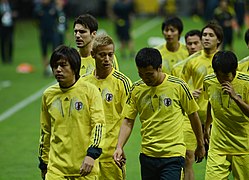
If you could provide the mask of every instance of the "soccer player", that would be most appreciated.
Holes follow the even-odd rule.
[[[94,40],[91,54],[95,61],[96,69],[90,74],[83,77],[84,80],[96,85],[100,92],[102,97],[105,115],[106,125],[106,136],[105,143],[102,149],[103,150],[102,154],[99,159],[100,168],[100,172],[99,179],[117,180],[121,180],[125,179],[125,167],[119,168],[113,160],[113,154],[115,150],[117,142],[119,131],[123,120],[121,114],[127,98],[130,89],[131,83],[130,79],[126,76],[112,67],[112,63],[114,56],[114,43],[111,37],[105,34],[101,34],[96,36]]]
[[[220,0],[217,8],[215,8],[214,13],[214,18],[221,26],[223,30],[224,38],[221,49],[224,50],[225,50],[227,46],[231,52],[233,49],[233,21],[235,21],[234,16],[233,10],[229,7],[229,1],[227,0]]]
[[[236,179],[244,180],[249,178],[249,139],[248,141],[249,132],[249,75],[238,71],[236,71],[238,64],[236,55],[230,51],[220,51],[215,54],[212,61],[212,66],[215,74],[207,75],[204,80],[204,91],[206,99],[208,100],[207,117],[205,129],[205,141],[210,143],[208,157],[206,167],[206,173],[205,178],[206,180],[215,179],[228,179],[231,170],[235,180]],[[211,135],[209,140],[210,124],[212,123]]]
[[[120,42],[120,51],[122,58],[127,58],[126,54],[127,49],[129,53],[129,57],[128,58],[134,58],[134,45],[133,40],[131,34],[132,19],[134,15],[135,11],[134,10],[134,5],[133,1],[127,0],[116,0],[113,5],[112,9],[114,17],[115,28],[117,37]]]
[[[57,45],[55,37],[56,37],[57,29],[57,22],[58,16],[57,12],[56,7],[52,0],[40,0],[36,5],[34,9],[34,15],[38,22],[40,35],[40,43],[42,56],[43,70],[43,74],[45,77],[49,77],[52,75],[51,70],[49,66],[49,54],[55,49]]]
[[[60,179],[91,180],[95,180],[98,178],[99,166],[97,158],[101,155],[102,134],[104,123],[104,115],[103,106],[100,93],[96,87],[90,83],[83,80],[79,75],[81,59],[76,49],[61,45],[52,53],[50,63],[54,76],[58,82],[45,90],[42,97],[42,106],[40,119],[41,127],[41,133],[39,153],[39,158],[40,162],[39,167],[41,171],[43,179],[49,180]]]
[[[248,56],[244,58],[238,62],[238,70],[244,72],[248,73],[249,71],[249,56]],[[246,30],[248,31],[246,31],[244,39],[247,46],[249,49],[249,29]]]
[[[95,67],[95,62],[91,55],[92,45],[94,39],[97,33],[98,27],[98,23],[96,18],[89,14],[84,14],[79,16],[75,19],[73,27],[74,29],[74,35],[76,44],[79,50],[79,53],[81,57],[81,66],[80,75],[88,74],[92,72]],[[118,64],[116,58],[114,58],[113,67],[118,70],[119,70]]]
[[[202,27],[201,36],[201,40],[203,48],[201,51],[200,55],[189,60],[186,63],[183,68],[183,78],[187,83],[192,78],[194,90],[193,95],[197,102],[200,108],[198,112],[200,118],[203,124],[206,118],[206,113],[207,101],[205,100],[202,92],[203,82],[204,76],[213,72],[213,70],[211,66],[212,62],[212,58],[217,51],[219,46],[222,42],[223,38],[223,31],[221,27],[216,23],[212,21],[211,20],[203,29]]]
[[[162,23],[162,33],[166,41],[166,43],[164,43],[156,47],[160,52],[162,57],[163,62],[162,63],[162,71],[168,74],[171,74],[171,72],[173,65],[187,58],[188,56],[188,52],[185,45],[179,42],[183,28],[183,24],[180,18],[176,17],[171,17],[167,19]]]
[[[182,76],[182,69],[183,67],[189,59],[193,59],[192,58],[199,55],[201,49],[202,51],[201,36],[201,32],[199,30],[195,29],[193,30],[191,30],[186,33],[185,36],[186,47],[188,51],[189,56],[185,59],[173,65],[171,74],[175,76],[180,77]],[[199,53],[195,53],[198,52],[199,52]],[[196,55],[193,55],[194,54]]]
[[[162,72],[162,58],[160,53],[157,49],[151,48],[142,48],[137,54],[135,58],[139,76],[142,78],[132,86],[129,97],[127,101],[122,114],[124,118],[120,131],[117,147],[113,158],[120,167],[125,156],[123,148],[131,133],[134,125],[137,114],[139,114],[141,125],[142,147],[140,157],[141,171],[142,179],[145,180],[180,179],[183,166],[186,148],[183,138],[183,131],[182,127],[183,121],[183,112],[187,113],[196,136],[197,142],[197,146],[195,156],[197,162],[201,162],[205,154],[204,143],[201,125],[197,112],[198,106],[190,92],[187,84],[178,78]]]
[[[193,130],[192,130],[190,122],[186,114],[185,113],[184,124],[183,122],[184,141],[186,145],[186,154],[185,158],[184,175],[184,179],[187,180],[192,180],[194,179],[194,175],[193,164],[195,160],[194,153],[196,146],[195,136]],[[189,54],[189,57],[184,60],[179,62],[173,66],[172,71],[172,75],[174,76],[181,77],[182,75],[182,69],[184,65],[188,60],[200,55],[200,50],[202,49],[201,38],[201,34],[200,30],[198,30],[194,29],[189,31],[185,34],[185,38],[186,46],[188,50]],[[189,81],[188,83],[191,88],[192,82],[191,80],[191,82]]]

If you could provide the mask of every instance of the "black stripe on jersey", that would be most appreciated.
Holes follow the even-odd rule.
[[[239,73],[238,74],[237,78],[241,80],[249,81],[249,75],[245,74]]]
[[[191,93],[187,87],[185,82],[184,81],[173,76],[169,76],[168,79],[170,82],[173,82],[181,85],[187,95],[187,96],[189,100],[193,99],[193,97]]]
[[[216,75],[214,74],[208,74],[210,75],[206,75],[204,78],[204,81],[216,78]]]
[[[131,92],[136,86],[142,85],[140,84],[144,84],[144,81],[143,83],[142,79],[138,81],[137,81],[134,83],[133,84],[131,88]]]
[[[94,141],[92,145],[90,146],[93,147],[98,147],[100,143],[102,136],[102,125],[101,124],[97,124],[95,129],[94,136]]]
[[[130,88],[130,84],[128,78],[126,77],[121,73],[117,71],[114,71],[114,73],[112,75],[116,78],[122,81],[124,85],[126,94],[126,97],[128,95]]]

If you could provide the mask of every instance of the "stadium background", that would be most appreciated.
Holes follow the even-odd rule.
[[[42,75],[42,68],[40,51],[38,39],[38,30],[35,22],[32,16],[33,1],[23,0],[17,2],[19,13],[19,17],[16,22],[15,33],[14,62],[10,65],[0,65],[0,180],[29,180],[40,179],[40,172],[37,166],[38,164],[38,145],[40,129],[39,128],[39,117],[41,98],[41,94],[44,89],[54,82],[53,78],[44,78]],[[152,46],[162,41],[161,24],[164,18],[157,15],[159,6],[157,0],[135,0],[135,4],[137,15],[133,22],[132,33],[134,39],[136,51],[145,46]],[[86,12],[90,12],[98,18],[100,31],[105,31],[112,36],[116,43],[118,42],[115,35],[113,22],[109,20],[107,15],[108,7],[107,1],[101,0],[70,0],[68,3],[68,14],[70,18],[69,27],[67,34],[66,44],[75,47],[72,24],[74,17],[78,14]],[[164,6],[167,12],[174,13],[182,18],[184,25],[183,35],[189,30],[195,28],[201,29],[205,23],[200,16],[194,15],[193,4],[198,1],[186,1],[168,0],[168,6]],[[125,148],[127,156],[127,180],[140,180],[140,174],[138,157],[140,146],[139,122],[137,121],[130,139]],[[132,81],[136,81],[138,77],[134,61],[133,59],[125,60],[118,58],[121,71],[131,78]],[[235,36],[234,46],[234,50],[240,60],[249,54],[243,39]],[[194,164],[196,180],[203,180],[205,169],[205,161],[200,164]],[[16,67],[23,63],[31,64],[33,68],[33,73],[18,73]],[[116,53],[119,58],[118,44],[116,44],[117,49]],[[248,27],[245,24],[243,31]]]

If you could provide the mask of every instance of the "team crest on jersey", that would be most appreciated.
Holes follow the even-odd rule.
[[[109,93],[107,93],[106,96],[106,100],[109,102],[113,100],[113,94]]]
[[[83,103],[81,102],[75,102],[75,109],[79,111],[80,110],[83,108]]]
[[[165,98],[163,101],[165,106],[167,106],[167,107],[171,105],[172,104],[172,100],[169,98]]]

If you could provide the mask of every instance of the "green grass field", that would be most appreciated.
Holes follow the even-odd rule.
[[[53,78],[44,78],[42,74],[42,66],[39,46],[38,41],[38,32],[35,23],[31,21],[24,20],[17,22],[15,36],[15,50],[14,63],[11,65],[4,65],[0,64],[0,180],[33,180],[40,179],[40,172],[38,168],[38,146],[40,129],[39,126],[39,118],[41,98],[41,91],[55,81]],[[150,37],[162,37],[161,30],[161,25],[162,19],[158,18],[140,18],[134,20],[133,34],[136,51],[143,47],[149,46],[148,41]],[[138,157],[140,149],[140,134],[139,130],[140,126],[138,120],[132,134],[125,148],[127,159],[127,180],[140,180],[140,173]],[[134,61],[133,59],[125,60],[119,58],[119,50],[117,49],[116,53],[119,62],[120,70],[128,76],[134,81],[138,79],[138,77]],[[236,36],[234,44],[235,51],[239,59],[244,57],[249,54],[243,39],[237,39]],[[200,21],[194,21],[190,18],[183,18],[184,26],[184,30],[183,34],[190,29],[197,28],[201,29],[204,24]],[[115,40],[114,27],[110,20],[103,19],[99,19],[99,27],[109,33]],[[36,70],[30,74],[22,74],[16,73],[16,67],[21,63],[29,63],[33,65]],[[196,178],[198,180],[203,179],[205,170],[205,162],[194,165]],[[67,45],[74,46],[74,42],[72,26],[70,24],[67,36]]]

